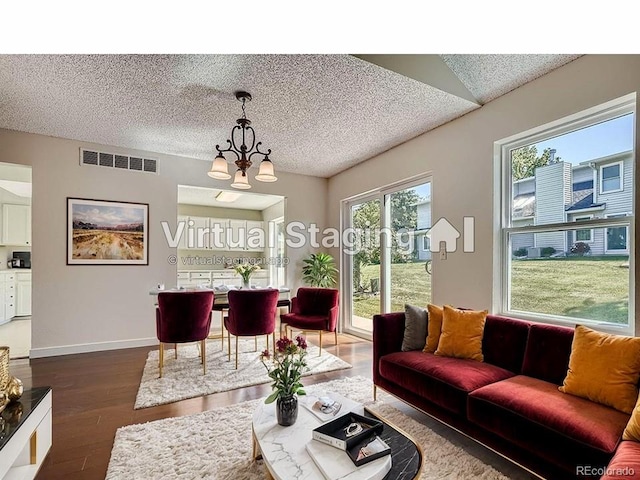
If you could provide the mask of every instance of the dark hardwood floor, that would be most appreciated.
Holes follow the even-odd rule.
[[[132,409],[148,352],[158,347],[144,347],[123,350],[63,356],[31,360],[13,360],[10,365],[11,374],[21,379],[27,389],[33,386],[51,386],[53,390],[53,446],[38,475],[37,480],[97,480],[105,477],[116,430],[122,426],[170,417],[182,416],[265,396],[270,392],[269,383],[186,400],[170,404],[137,410]],[[371,343],[346,335],[341,335],[337,349],[327,338],[323,346],[326,350],[352,364],[354,368],[315,375],[305,378],[306,385],[322,382],[346,376],[362,375],[371,378]],[[219,348],[219,342],[210,341],[210,348]],[[315,338],[310,335],[309,340],[314,343]]]
[[[51,386],[53,390],[53,446],[38,475],[37,480],[104,480],[116,431],[121,426],[192,414],[266,396],[270,391],[269,383],[138,410],[133,409],[139,384],[148,352],[157,346],[64,356],[32,360],[11,360],[10,372],[22,380],[26,389],[35,386]],[[511,479],[529,480],[535,477],[505,459],[446,426],[397,400],[392,400],[394,406],[429,427],[448,440],[497,469]],[[352,364],[354,368],[309,376],[304,379],[305,386],[343,377],[361,375],[371,379],[372,342],[341,334],[337,348],[328,339],[324,346],[326,350]],[[219,341],[210,341],[210,349],[219,348]],[[310,335],[309,339],[313,344],[318,338]]]

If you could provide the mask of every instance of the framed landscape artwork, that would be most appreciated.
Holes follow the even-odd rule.
[[[67,265],[148,265],[148,204],[74,198],[67,198]]]

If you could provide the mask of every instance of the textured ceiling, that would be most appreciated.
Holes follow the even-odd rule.
[[[248,90],[253,96],[253,101],[247,105],[247,115],[264,146],[271,149],[276,170],[328,177],[479,107],[473,102],[349,55],[0,55],[0,127],[90,142],[208,160],[213,160],[215,144],[224,145],[242,109],[232,93],[237,90]],[[576,56],[531,55],[449,55],[442,58],[478,99],[492,99],[571,60]]]
[[[443,60],[472,93],[480,103],[484,104],[579,57],[581,55],[556,55],[550,54],[528,55],[489,55],[442,55]]]

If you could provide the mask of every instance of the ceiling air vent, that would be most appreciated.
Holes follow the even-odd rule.
[[[142,158],[92,150],[80,149],[80,165],[88,165],[99,166],[118,169],[151,173],[157,173],[158,159]]]

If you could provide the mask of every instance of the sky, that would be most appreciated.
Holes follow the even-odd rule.
[[[535,144],[539,155],[547,148],[553,148],[557,150],[556,157],[561,157],[561,160],[574,164],[628,150],[633,149],[633,114],[628,114],[623,116]]]
[[[100,206],[93,205],[73,204],[73,221],[82,221],[86,223],[92,223],[103,226],[113,226],[121,224],[138,223],[143,223],[144,219],[144,211],[141,207],[136,208],[124,207]]]

